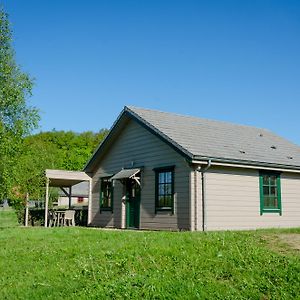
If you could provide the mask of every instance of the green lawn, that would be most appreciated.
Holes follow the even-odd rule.
[[[288,233],[289,231],[228,232],[211,233],[149,232],[102,230],[74,227],[76,228],[0,228],[0,299],[204,299],[298,299],[300,294],[300,257],[298,253],[276,243],[276,250],[270,250],[269,236],[274,245],[274,236],[279,233]],[[285,251],[281,253],[279,247],[284,247]],[[300,233],[298,229],[291,232]]]

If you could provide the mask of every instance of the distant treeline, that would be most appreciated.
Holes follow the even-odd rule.
[[[25,138],[25,150],[33,161],[35,156],[39,157],[39,161],[43,161],[43,169],[48,168],[70,170],[82,170],[87,161],[100,142],[104,139],[108,131],[107,129],[102,129],[96,133],[89,131],[81,133],[76,133],[72,131],[60,131],[42,132]]]
[[[44,196],[45,178],[44,173],[46,169],[81,170],[87,162],[98,145],[105,137],[109,131],[105,129],[102,129],[96,133],[90,132],[76,133],[72,131],[59,131],[43,132],[26,137],[23,142],[22,151],[19,156],[15,167],[17,171],[15,177],[16,181],[13,189],[11,198],[19,202],[24,196],[28,192],[31,198],[41,198]]]

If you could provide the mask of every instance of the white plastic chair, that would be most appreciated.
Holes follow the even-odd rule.
[[[64,222],[64,226],[68,225],[69,226],[75,226],[75,210],[67,210],[65,211]]]

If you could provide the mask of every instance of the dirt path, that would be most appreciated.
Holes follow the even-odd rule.
[[[291,248],[295,250],[296,250],[300,251],[300,234],[295,233],[292,233],[288,234],[281,234],[277,235],[278,239],[282,242],[286,244]]]

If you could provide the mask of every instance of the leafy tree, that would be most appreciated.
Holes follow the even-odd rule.
[[[57,150],[54,145],[45,143],[41,140],[33,140],[32,137],[27,137],[24,142],[22,154],[20,155],[16,165],[16,170],[18,171],[16,175],[16,180],[15,193],[17,189],[17,193],[14,196],[17,198],[21,198],[27,193],[29,193],[30,197],[36,199],[40,199],[44,197],[45,178],[44,173],[45,169],[50,168],[55,168],[57,159]]]
[[[48,166],[48,168],[53,168],[69,170],[82,170],[85,164],[95,149],[98,144],[103,140],[107,133],[107,129],[101,129],[98,133],[94,133],[90,131],[85,132],[81,133],[76,133],[72,131],[59,131],[43,132],[26,138],[27,143],[31,145],[31,147],[35,147],[36,143],[42,143],[46,149],[51,150],[52,155],[54,155],[55,159],[51,166]]]
[[[23,138],[30,133],[32,129],[37,127],[39,118],[37,109],[28,105],[26,99],[32,95],[33,80],[25,73],[21,71],[15,60],[15,54],[12,45],[12,33],[7,15],[4,10],[0,7],[0,199],[9,196],[13,189],[15,183],[16,173],[16,164],[18,157],[22,151],[23,143]]]
[[[28,192],[31,196],[37,199],[43,197],[45,180],[44,172],[46,168],[51,168],[71,170],[81,170],[96,147],[103,139],[107,135],[107,130],[103,129],[97,133],[89,132],[79,133],[60,131],[44,132],[30,136],[31,131],[38,126],[39,116],[37,108],[28,105],[28,99],[32,94],[33,81],[28,74],[22,72],[15,60],[15,54],[12,44],[12,33],[7,15],[4,10],[0,8],[0,199],[8,198],[19,201]]]
[[[45,177],[44,175],[45,169],[81,170],[97,146],[104,138],[108,132],[105,128],[96,133],[90,132],[77,133],[70,131],[66,132],[62,131],[42,132],[38,134],[26,137],[23,144],[23,149],[22,153],[19,157],[16,167],[18,171],[16,177],[16,186],[14,191],[15,197],[19,198],[27,192],[29,193],[31,198],[40,199],[44,197]]]

